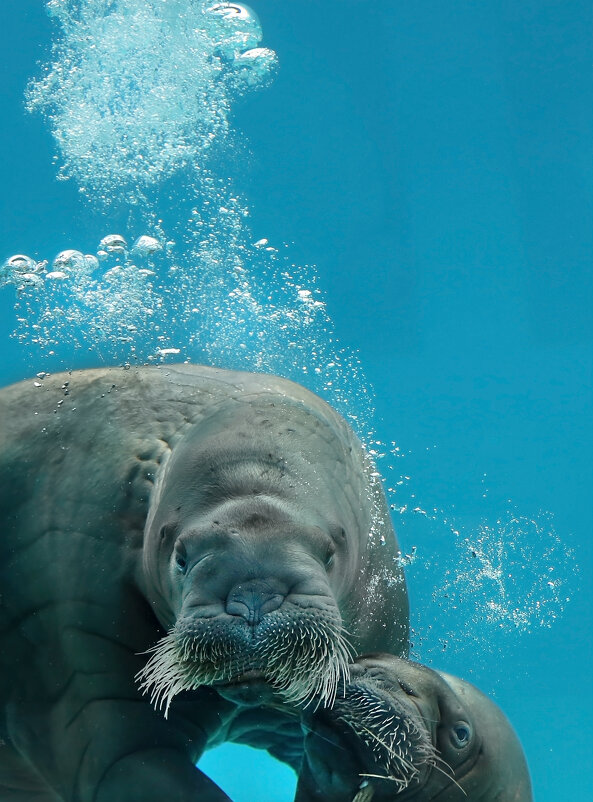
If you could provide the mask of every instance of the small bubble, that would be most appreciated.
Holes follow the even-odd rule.
[[[249,87],[264,87],[273,81],[277,72],[279,64],[277,54],[273,51],[267,48],[254,48],[238,55],[235,59],[234,64],[239,80]]]

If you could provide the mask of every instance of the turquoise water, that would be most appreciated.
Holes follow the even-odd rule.
[[[38,262],[71,248],[95,256],[104,236],[123,235],[128,254],[106,253],[104,271],[127,259],[156,276],[115,272],[110,281],[43,279],[48,289],[1,287],[2,384],[45,370],[121,362],[188,358],[289,374],[322,393],[349,416],[381,458],[397,530],[410,559],[408,578],[412,602],[415,655],[426,663],[469,679],[494,696],[513,722],[525,746],[538,802],[588,799],[592,758],[589,731],[593,711],[591,635],[592,426],[591,7],[583,2],[381,3],[254,0],[264,39],[247,30],[244,47],[261,46],[275,53],[251,64],[247,78],[227,55],[222,73],[200,56],[212,45],[208,37],[187,48],[182,20],[200,4],[161,3],[159,20],[171,14],[164,53],[182,69],[160,72],[159,80],[176,102],[160,115],[167,123],[157,136],[137,97],[149,56],[134,64],[119,26],[102,28],[103,68],[120,79],[127,63],[139,86],[119,80],[83,96],[64,58],[50,109],[39,82],[61,28],[47,16],[42,0],[23,0],[0,11],[4,71],[3,182],[0,260],[21,253]],[[253,751],[226,747],[203,761],[236,802],[291,800],[292,774]],[[117,127],[98,131],[92,104],[81,113],[80,99],[112,104],[116,121],[132,117],[136,147],[153,169],[140,168]],[[163,250],[148,255],[130,247],[141,234],[156,237]],[[24,99],[38,91],[37,111],[26,112]]]

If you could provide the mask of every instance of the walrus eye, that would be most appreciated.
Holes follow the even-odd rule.
[[[401,689],[409,696],[419,698],[418,695],[410,685],[400,678],[398,676],[398,683]]]
[[[185,547],[182,543],[177,543],[175,548],[175,552],[174,559],[176,568],[180,573],[184,574],[187,568],[187,555]]]
[[[324,561],[324,565],[327,570],[333,565],[335,552],[332,546],[328,546],[328,547]]]
[[[466,747],[471,738],[472,732],[471,727],[466,721],[460,721],[455,723],[451,729],[451,739],[455,747],[460,748]]]

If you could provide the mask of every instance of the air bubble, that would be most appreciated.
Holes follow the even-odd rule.
[[[249,22],[254,19],[258,22],[256,15],[250,8],[243,4],[224,2],[214,4],[206,12],[218,16],[226,20]]]
[[[144,256],[149,256],[157,252],[162,250],[163,246],[159,240],[153,237],[146,235],[141,235],[136,241],[133,246],[132,253]]]
[[[39,264],[32,258],[25,255],[18,254],[8,258],[3,265],[3,270],[12,275],[30,273],[35,273],[39,272],[40,268]]]
[[[245,5],[236,3],[217,3],[208,9],[206,13],[212,18],[211,30],[215,38],[216,46],[216,52],[226,59],[232,59],[243,51],[256,47],[262,39],[262,29],[256,14]]]
[[[111,234],[103,238],[99,244],[98,254],[104,252],[107,254],[124,254],[127,248],[127,244],[125,240],[122,236],[115,234]]]
[[[66,250],[59,253],[54,260],[52,266],[54,273],[75,274],[80,274],[88,271],[88,264],[84,256],[80,251],[74,250]]]
[[[4,263],[0,269],[0,287],[8,285],[15,285],[19,291],[27,286],[36,286],[42,284],[42,279],[40,274],[43,272],[46,263],[42,262],[37,262],[30,257],[21,254],[17,254],[8,258]]]
[[[86,254],[84,257],[85,262],[86,270],[90,273],[96,270],[99,266],[99,261],[97,257],[91,254]]]
[[[238,55],[235,60],[234,65],[238,73],[239,79],[248,86],[262,88],[272,82],[275,77],[279,65],[278,58],[275,52],[266,48],[254,48]]]

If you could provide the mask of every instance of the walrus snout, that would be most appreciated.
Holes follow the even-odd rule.
[[[278,609],[282,604],[288,591],[288,587],[277,581],[256,579],[235,585],[228,594],[226,602],[226,612],[231,615],[243,617],[251,626],[257,625],[261,620],[262,616]]]

